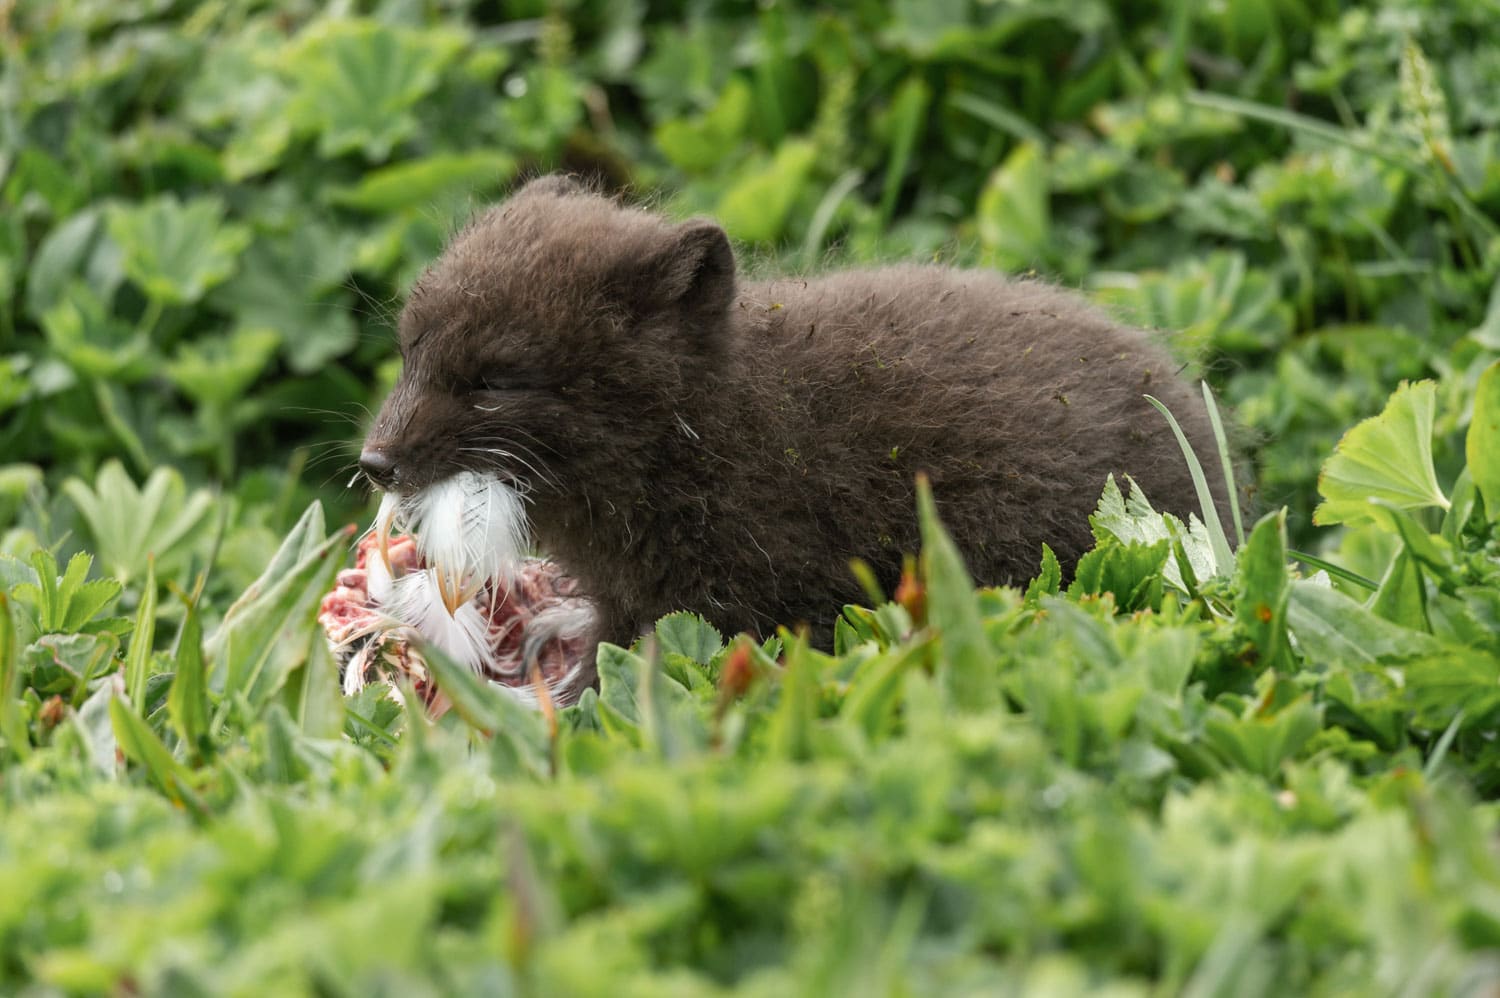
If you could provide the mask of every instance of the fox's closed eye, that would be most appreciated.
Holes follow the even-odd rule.
[[[484,375],[478,379],[476,390],[490,392],[500,392],[521,391],[535,388],[535,382],[520,372],[515,373],[493,374]]]

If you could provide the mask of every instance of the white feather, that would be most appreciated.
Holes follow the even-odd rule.
[[[397,502],[393,523],[395,529],[413,533],[424,561],[444,576],[444,583],[458,583],[465,593],[471,593],[488,580],[509,580],[530,545],[523,495],[493,476],[463,472]]]
[[[402,624],[413,627],[435,646],[464,666],[477,671],[492,653],[490,639],[490,620],[473,600],[462,603],[451,615],[443,598],[434,569],[425,569],[404,576],[395,581],[390,602],[383,610]]]
[[[382,557],[367,558],[365,567],[366,579],[366,592],[369,602],[375,606],[385,606],[391,598],[393,582],[390,566]]]

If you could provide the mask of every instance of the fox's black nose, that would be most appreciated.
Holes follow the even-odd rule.
[[[397,483],[396,465],[394,460],[388,452],[374,447],[366,447],[360,455],[359,462],[362,471],[373,484],[383,489],[389,489]]]

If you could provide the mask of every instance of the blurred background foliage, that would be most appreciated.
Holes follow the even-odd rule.
[[[813,269],[897,258],[992,266],[1083,287],[1128,320],[1179,332],[1179,352],[1238,410],[1266,509],[1288,502],[1292,540],[1308,544],[1316,468],[1344,428],[1374,411],[1400,378],[1438,376],[1457,429],[1479,368],[1500,351],[1500,57],[1493,0],[1390,0],[1353,7],[1317,0],[1107,3],[1036,0],[889,0],[817,5],[580,0],[383,2],[80,0],[0,6],[0,522],[19,523],[5,550],[23,553],[35,535],[99,549],[110,572],[138,575],[161,537],[105,537],[78,497],[99,493],[106,476],[161,474],[159,528],[200,513],[171,544],[186,565],[217,552],[226,593],[248,582],[309,498],[322,497],[337,519],[358,517],[365,497],[344,488],[364,414],[395,376],[391,320],[405,289],[460,219],[529,173],[564,167],[660,200],[674,214],[714,213],[740,243],[745,267]],[[201,488],[221,489],[231,501],[210,517]],[[1439,470],[1454,471],[1458,453],[1439,444]]]

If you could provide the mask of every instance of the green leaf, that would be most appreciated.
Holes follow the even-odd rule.
[[[16,633],[10,598],[6,593],[0,591],[0,734],[5,740],[7,750],[13,756],[24,759],[31,753],[30,739],[21,710],[21,685]]]
[[[689,612],[677,612],[658,619],[655,630],[657,646],[663,655],[678,654],[698,663],[707,665],[724,646],[722,635],[700,616]]]
[[[51,553],[43,548],[33,552],[31,561],[35,574],[35,582],[15,586],[14,595],[33,609],[39,630],[43,633],[72,633],[95,629],[88,626],[96,615],[121,594],[121,584],[112,578],[85,582],[93,557],[81,552],[73,556],[62,576],[58,576],[58,566]]]
[[[1423,632],[1431,630],[1426,613],[1426,588],[1418,562],[1409,549],[1403,547],[1396,555],[1369,604],[1369,608],[1380,617],[1407,628]]]
[[[1227,762],[1269,780],[1275,778],[1283,763],[1292,758],[1308,743],[1321,727],[1321,711],[1311,703],[1311,697],[1303,696],[1270,715],[1256,714],[1238,718],[1228,716],[1220,708],[1208,717],[1204,730],[1205,742]]]
[[[1109,537],[1080,559],[1068,590],[1069,598],[1076,599],[1085,594],[1099,595],[1108,592],[1114,595],[1117,607],[1124,612],[1154,608],[1160,604],[1166,565],[1171,554],[1171,543],[1165,538],[1149,544],[1134,542],[1124,544]]]
[[[784,232],[791,209],[803,192],[816,162],[816,147],[806,140],[789,139],[780,146],[770,164],[753,166],[725,192],[719,201],[716,214],[730,236],[738,240],[763,243],[773,242]]]
[[[155,302],[172,305],[197,303],[208,290],[233,275],[239,255],[251,241],[251,232],[243,225],[225,222],[225,204],[217,197],[198,197],[184,204],[174,195],[162,195],[140,204],[112,204],[106,213],[109,234],[122,251],[126,275]]]
[[[127,652],[124,670],[126,694],[130,708],[140,715],[145,713],[144,697],[155,636],[155,617],[157,602],[157,588],[155,574],[155,558],[148,557],[141,599],[137,612],[135,626]]]
[[[288,114],[299,130],[317,133],[319,153],[328,158],[357,150],[374,161],[387,159],[395,146],[417,132],[416,104],[439,85],[442,75],[465,45],[465,36],[450,28],[422,30],[392,27],[370,19],[331,18],[316,21],[302,32],[283,54],[280,66],[294,87]]]
[[[1289,627],[1301,654],[1310,664],[1324,668],[1359,666],[1435,653],[1441,648],[1440,643],[1429,635],[1403,627],[1379,617],[1356,601],[1327,586],[1308,581],[1294,582],[1288,606]]]
[[[200,530],[208,525],[214,495],[204,488],[188,494],[181,474],[173,468],[160,467],[150,475],[143,488],[138,488],[118,460],[109,460],[101,467],[93,487],[74,477],[63,482],[62,490],[82,515],[94,547],[106,572],[126,584],[147,566],[147,558],[154,555],[159,565],[179,563],[181,554],[199,537]]]
[[[264,704],[281,689],[290,674],[306,663],[308,645],[302,637],[313,625],[322,597],[329,589],[341,566],[350,534],[341,531],[322,541],[281,576],[265,574],[238,599],[205,644],[205,652],[214,665],[214,687],[221,687],[227,700],[240,696],[253,708]],[[280,551],[271,564],[281,564]]]
[[[925,129],[927,111],[932,95],[931,88],[920,74],[914,74],[904,81],[892,96],[888,117],[890,148],[886,158],[887,166],[879,209],[881,221],[887,222],[891,219],[914,150]]]
[[[178,594],[187,609],[177,640],[174,675],[168,697],[168,717],[183,742],[195,756],[209,730],[209,707],[207,689],[207,670],[203,653],[201,625],[195,603],[179,590]]]
[[[639,662],[640,676],[636,687],[641,720],[642,746],[664,760],[679,760],[708,744],[708,733],[697,708],[697,701],[685,686],[670,677],[660,661],[660,648],[649,658],[641,657]]]
[[[779,757],[795,761],[810,759],[813,751],[814,729],[817,722],[819,678],[810,647],[804,637],[783,631],[782,635],[786,650],[786,664],[782,673],[777,704],[768,722],[768,740],[773,752]]]
[[[1145,395],[1146,400],[1162,414],[1171,428],[1190,472],[1203,522],[1207,528],[1216,564],[1227,570],[1234,560],[1233,553],[1219,517],[1215,502],[1199,459],[1174,416],[1164,404],[1150,395]]]
[[[270,362],[282,340],[281,335],[270,329],[241,327],[226,335],[184,343],[166,366],[166,374],[177,387],[199,404],[228,403],[241,399]]]
[[[1180,592],[1189,592],[1198,580],[1206,580],[1228,571],[1229,563],[1219,562],[1206,528],[1196,517],[1192,517],[1190,527],[1171,515],[1156,512],[1138,483],[1127,479],[1130,489],[1129,498],[1124,497],[1111,474],[1107,479],[1096,510],[1089,518],[1096,539],[1103,540],[1112,536],[1127,545],[1135,543],[1149,545],[1161,540],[1170,541],[1174,557],[1166,562],[1163,572],[1164,581]]]
[[[994,703],[998,693],[994,672],[994,653],[984,629],[975,598],[974,587],[957,547],[940,522],[931,487],[924,475],[917,478],[918,518],[922,541],[921,568],[927,594],[928,623],[939,635],[939,677],[951,705],[973,710]]]
[[[237,182],[266,171],[281,163],[292,139],[292,125],[287,112],[292,91],[274,70],[286,36],[271,20],[247,23],[214,48],[213,58],[203,59],[196,77],[186,85],[183,111],[189,120],[206,129],[232,128],[223,146],[222,163],[228,179]]]
[[[1381,413],[1356,425],[1344,435],[1332,457],[1324,464],[1317,485],[1324,500],[1314,512],[1314,522],[1320,525],[1374,522],[1385,525],[1390,522],[1370,500],[1380,498],[1405,511],[1435,506],[1447,509],[1449,502],[1437,483],[1432,457],[1432,433],[1436,388],[1432,381],[1404,384],[1394,393]]]
[[[1027,603],[1033,605],[1044,595],[1055,595],[1059,592],[1061,580],[1061,570],[1059,561],[1050,546],[1044,543],[1041,566],[1038,574],[1027,587],[1024,597]],[[1108,481],[1109,486],[1114,485],[1111,477]]]
[[[293,674],[288,685],[291,693],[290,708],[300,730],[312,738],[337,738],[343,729],[345,709],[341,688],[338,663],[334,659],[328,640],[321,629],[315,629],[308,635],[308,652],[301,669]]]
[[[1484,501],[1486,513],[1491,522],[1500,522],[1500,360],[1489,366],[1480,377],[1474,398],[1472,421],[1466,436],[1465,449],[1470,474]]]
[[[63,300],[66,289],[76,280],[83,279],[97,300],[108,304],[124,277],[116,248],[102,238],[104,229],[101,209],[92,206],[76,214],[49,232],[38,247],[26,274],[26,310],[35,319],[40,320],[45,313]]]
[[[63,292],[59,301],[41,315],[39,322],[54,353],[80,375],[94,379],[113,379],[125,383],[137,382],[152,372],[155,366],[151,355],[151,343],[147,333],[119,320],[107,310],[104,304],[84,283],[73,283]]]
[[[627,649],[606,642],[599,645],[596,662],[599,675],[599,709],[607,731],[624,737],[633,743],[638,741],[641,716],[637,693],[638,684],[643,673],[644,659]]]
[[[359,336],[346,295],[341,290],[353,264],[356,242],[348,233],[309,219],[294,232],[257,239],[242,256],[238,273],[214,292],[209,301],[216,307],[231,312],[241,330],[256,330],[255,337],[264,337],[264,330],[274,330],[290,368],[297,374],[311,374],[353,348]],[[259,356],[265,346],[258,340],[252,340],[244,365]],[[223,350],[209,356],[224,357]]]
[[[535,777],[546,779],[552,774],[551,743],[546,721],[541,713],[522,703],[515,694],[481,679],[470,669],[455,662],[439,649],[424,641],[419,648],[439,688],[448,697],[456,712],[471,729],[491,737],[508,751],[510,760]]]
[[[420,208],[452,195],[469,197],[496,190],[513,178],[519,167],[515,157],[501,150],[474,150],[465,153],[439,154],[394,164],[365,174],[356,185],[331,189],[327,198],[335,204],[377,214],[391,213],[410,208]]]
[[[1287,565],[1286,533],[1285,529],[1286,513],[1284,509],[1261,518],[1238,553],[1235,613],[1238,625],[1251,641],[1258,653],[1258,664],[1264,668],[1282,670],[1292,666],[1287,627],[1287,609],[1291,588],[1291,580]]]
[[[191,772],[175,758],[145,720],[137,715],[119,697],[111,700],[109,709],[112,726],[120,749],[128,759],[145,769],[151,782],[176,803],[187,804],[194,802],[191,789]]]
[[[1026,270],[1042,264],[1051,238],[1050,205],[1046,171],[1046,153],[1039,144],[1028,142],[1017,147],[991,175],[979,196],[977,208],[978,235],[988,263],[1006,270]]]
[[[711,169],[733,154],[745,138],[752,108],[752,89],[741,77],[733,76],[728,82],[711,109],[695,119],[675,118],[660,122],[654,129],[653,137],[656,144],[669,161],[687,172],[701,172]]]
[[[868,738],[875,741],[888,731],[897,713],[906,674],[924,664],[932,650],[926,642],[913,642],[897,649],[890,649],[867,660],[851,680],[840,709],[840,717],[852,723]]]

